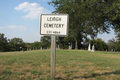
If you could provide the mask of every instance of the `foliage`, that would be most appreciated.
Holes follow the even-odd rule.
[[[107,42],[109,49],[110,50],[120,51],[120,41],[116,41],[116,40],[112,38],[111,40],[108,40],[108,44]]]
[[[104,50],[108,50],[108,48],[107,44],[103,41],[101,40],[103,39],[98,38],[90,41],[91,45],[94,45],[95,46],[95,50],[103,51]]]
[[[12,51],[17,51],[26,50],[25,44],[22,39],[18,38],[13,38],[10,40],[9,38],[9,44],[11,52]]]
[[[36,49],[40,49],[41,45],[42,46],[41,42],[40,42],[37,41],[33,43],[31,47]]]
[[[0,52],[7,51],[8,51],[8,45],[7,38],[3,36],[5,35],[2,33],[0,33]]]
[[[120,10],[120,0],[109,0],[111,1],[107,0],[53,0],[50,2],[47,3],[51,5],[55,8],[55,11],[52,13],[64,14],[62,13],[67,14],[65,13],[69,14],[69,33],[68,38],[70,43],[74,41],[76,44],[76,48],[78,44],[80,45],[83,40],[83,38],[86,39],[88,39],[88,35],[90,35],[93,40],[95,36],[96,38],[98,33],[102,33],[106,32],[109,33],[111,26],[112,25],[114,26],[111,28],[116,29],[119,25],[120,27],[119,23],[119,19],[120,15],[119,16]]]
[[[51,42],[51,37],[49,36],[42,36],[41,39],[41,44],[43,49],[45,49],[50,48]]]

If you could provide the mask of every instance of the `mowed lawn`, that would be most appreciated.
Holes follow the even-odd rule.
[[[81,50],[57,50],[56,53],[56,69],[55,80],[119,80],[120,78],[120,53],[114,52],[97,52],[99,51],[92,52]],[[0,80],[50,80],[50,65],[51,51],[49,50],[38,50],[36,51],[15,52],[1,52],[0,55]]]

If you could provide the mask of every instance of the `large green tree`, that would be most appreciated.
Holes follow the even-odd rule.
[[[7,39],[2,32],[1,34],[0,32],[0,52],[6,51],[10,50],[8,48],[8,44]]]
[[[41,39],[41,44],[42,48],[46,49],[49,48],[50,48],[51,43],[50,45],[51,41],[51,37],[49,36],[42,36]]]
[[[116,41],[113,37],[111,40],[108,40],[108,44],[107,42],[109,50],[111,50],[120,51],[120,41]]]
[[[61,14],[65,13],[69,14],[69,33],[68,37],[71,37],[69,38],[71,39],[67,38],[71,43],[74,40],[76,44],[76,48],[77,50],[77,45],[82,43],[81,42],[85,39],[88,39],[88,35],[90,35],[93,40],[95,36],[96,38],[98,33],[102,33],[106,32],[109,33],[111,26],[112,25],[113,25],[112,28],[118,28],[119,25],[117,21],[116,23],[116,19],[118,22],[120,18],[119,12],[120,10],[119,6],[120,8],[120,0],[52,0],[52,1],[48,3],[53,6],[54,6],[56,10],[55,9],[54,13],[58,13]]]
[[[100,51],[104,50],[108,50],[108,46],[107,45],[102,39],[98,38],[90,41],[91,45],[94,45],[95,46],[95,50],[99,50]]]
[[[41,45],[42,46],[41,42],[36,41],[36,42],[33,43],[31,47],[35,49],[40,49]]]
[[[26,50],[27,48],[26,49],[25,44],[21,38],[13,38],[10,40],[9,41],[10,50],[15,51]]]

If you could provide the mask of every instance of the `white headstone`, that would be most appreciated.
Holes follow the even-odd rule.
[[[69,46],[69,50],[71,50],[71,46]]]
[[[90,45],[89,43],[88,50],[89,51],[91,51]]]
[[[113,52],[113,48],[111,51]]]
[[[58,44],[58,48],[59,50],[59,46]]]
[[[92,49],[91,53],[92,52],[94,52],[94,48],[95,48],[93,44]]]

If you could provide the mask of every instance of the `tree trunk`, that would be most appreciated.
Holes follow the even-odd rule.
[[[75,44],[75,49],[78,49],[77,42],[77,38]]]

